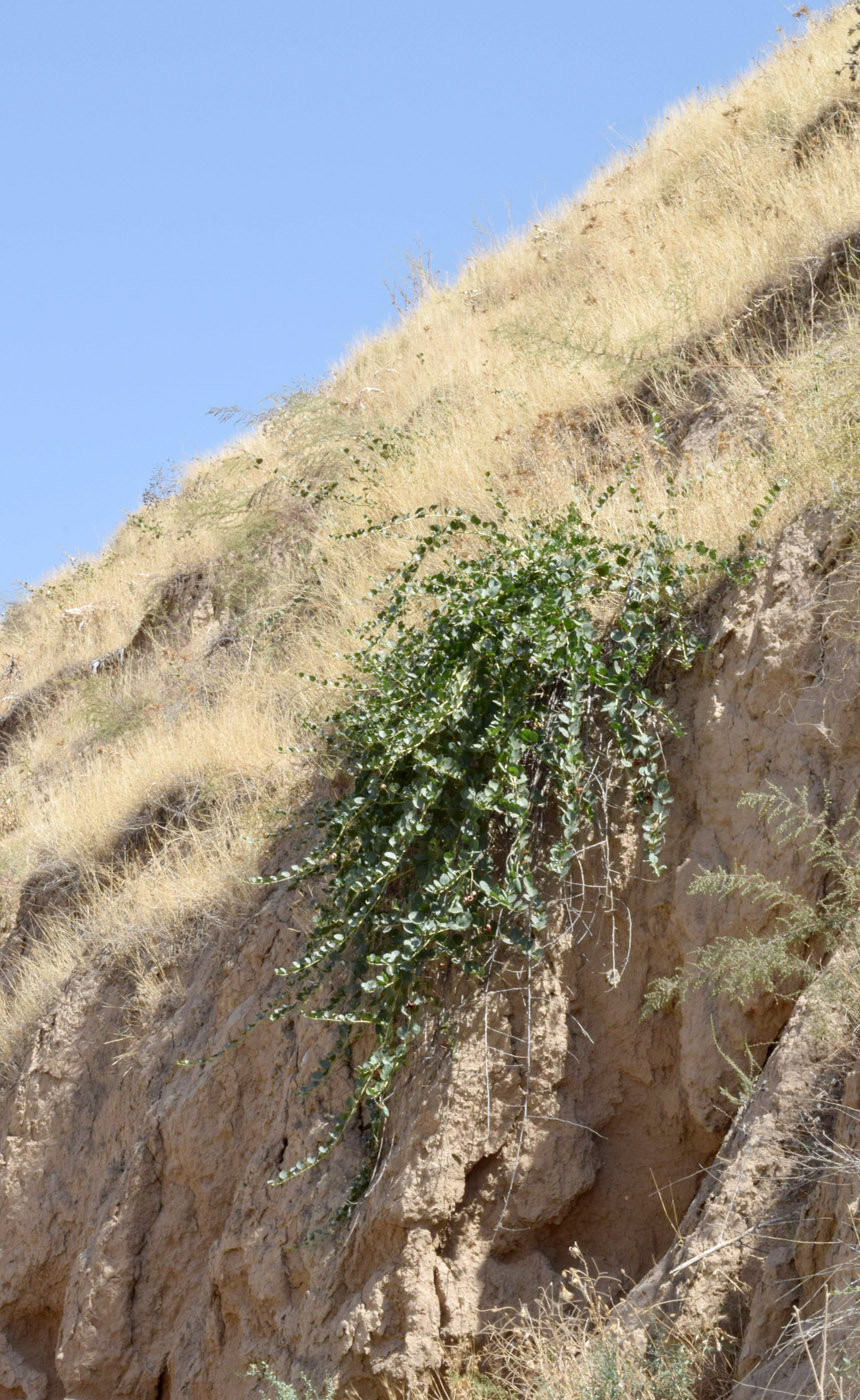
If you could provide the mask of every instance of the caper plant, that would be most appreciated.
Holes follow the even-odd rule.
[[[595,498],[551,520],[535,519],[514,528],[501,505],[496,520],[463,513],[423,511],[423,531],[406,562],[377,588],[378,612],[361,636],[339,708],[313,733],[347,781],[346,790],[314,813],[309,854],[273,879],[318,893],[313,929],[298,960],[281,972],[289,993],[265,1012],[273,1021],[296,1010],[336,1025],[332,1048],[303,1088],[310,1090],[349,1056],[354,1087],[327,1136],[309,1155],[278,1173],[287,1181],[328,1155],[360,1110],[372,1146],[379,1143],[395,1076],[439,1001],[443,979],[457,973],[481,979],[506,949],[530,960],[540,956],[547,933],[546,891],[564,880],[605,817],[609,785],[638,821],[644,865],[657,872],[672,797],[662,742],[680,729],[669,705],[652,683],[657,663],[686,669],[702,642],[691,622],[690,590],[704,570],[744,571],[750,563],[722,560],[702,542],[687,543],[670,534],[662,517],[646,518],[632,471]],[[630,536],[621,540],[601,531],[601,510],[618,491],[628,491],[633,510]]]

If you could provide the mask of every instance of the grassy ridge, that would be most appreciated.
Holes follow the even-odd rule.
[[[178,492],[154,499],[128,519],[100,555],[59,572],[6,614],[0,640],[0,939],[12,933],[22,889],[40,935],[23,953],[13,938],[0,963],[0,1052],[8,1056],[77,966],[101,954],[129,963],[143,1011],[152,1011],[197,941],[243,916],[272,806],[293,807],[326,780],[299,755],[302,719],[318,717],[323,702],[301,673],[337,679],[351,631],[369,616],[368,588],[409,547],[410,529],[346,538],[367,522],[433,503],[486,514],[488,490],[503,496],[514,522],[560,511],[609,469],[639,453],[646,511],[661,509],[667,461],[686,483],[678,528],[728,551],[775,474],[790,483],[768,529],[841,483],[854,490],[860,355],[860,275],[852,239],[860,230],[860,183],[851,84],[836,72],[845,55],[851,7],[842,7],[724,93],[680,105],[639,148],[597,175],[583,192],[515,239],[474,256],[451,286],[423,284],[413,306],[390,332],[356,347],[317,391],[288,398],[220,456],[190,465]],[[627,518],[607,513],[608,528],[623,536]]]

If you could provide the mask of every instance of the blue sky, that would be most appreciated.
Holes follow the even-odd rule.
[[[6,0],[2,25],[5,69],[0,91],[0,144],[5,208],[0,279],[5,407],[0,473],[0,600],[15,595],[15,580],[35,581],[66,557],[96,550],[139,499],[153,472],[215,446],[230,435],[206,410],[229,403],[255,409],[271,392],[321,376],[362,332],[380,329],[394,315],[387,284],[404,280],[409,252],[420,243],[443,273],[452,273],[486,233],[519,226],[582,184],[593,167],[640,138],[649,123],[679,96],[730,81],[796,22],[784,0],[616,0],[612,3],[445,0],[418,6],[384,0],[318,0],[313,7],[282,0],[80,0]]]

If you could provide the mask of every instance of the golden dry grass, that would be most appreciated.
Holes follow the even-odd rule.
[[[17,891],[33,869],[53,862],[75,867],[90,896],[77,911],[41,916],[42,937],[0,1005],[0,1054],[9,1051],[90,949],[134,963],[148,997],[181,958],[182,934],[243,903],[251,847],[238,837],[264,829],[269,811],[305,792],[313,776],[301,759],[278,750],[302,742],[301,721],[324,710],[326,698],[300,675],[338,676],[351,629],[368,613],[367,589],[405,550],[408,531],[341,539],[360,525],[433,503],[489,514],[489,487],[503,494],[515,518],[554,510],[636,451],[647,505],[666,504],[666,462],[685,479],[679,529],[728,551],[774,476],[789,482],[767,530],[856,473],[856,402],[860,401],[860,269],[848,258],[838,275],[815,277],[829,246],[860,228],[860,139],[849,131],[825,140],[807,161],[795,159],[796,135],[834,98],[851,96],[849,80],[834,74],[846,52],[850,9],[843,6],[723,94],[679,105],[639,149],[600,173],[580,195],[544,216],[529,232],[470,260],[453,285],[430,288],[407,317],[385,334],[357,346],[318,391],[292,399],[218,456],[190,465],[179,492],[131,515],[99,556],[59,571],[7,614],[0,630],[0,744],[4,711],[27,714],[6,742],[0,765],[0,929],[12,926]],[[145,807],[179,787],[206,795],[166,843],[105,881],[104,866]],[[608,527],[623,533],[629,520],[618,512]],[[648,408],[663,420],[663,441],[649,418]],[[176,581],[200,577],[198,593]],[[107,667],[92,663],[122,648]]]
[[[610,1400],[621,1395],[646,1400],[693,1400],[713,1378],[713,1360],[718,1347],[718,1336],[704,1337],[683,1333],[667,1313],[652,1307],[620,1321],[613,1306],[626,1290],[621,1280],[596,1273],[574,1248],[571,1267],[564,1271],[562,1287],[555,1294],[545,1293],[532,1309],[501,1310],[489,1316],[480,1336],[481,1353],[458,1367],[456,1356],[450,1373],[438,1387],[447,1400]]]

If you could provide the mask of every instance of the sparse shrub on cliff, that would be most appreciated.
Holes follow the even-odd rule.
[[[81,716],[88,727],[92,743],[110,743],[139,729],[147,720],[147,707],[152,708],[151,696],[124,683],[127,677],[122,676],[118,684],[112,677],[103,678],[97,675],[91,677],[81,686],[79,703]]]
[[[453,511],[432,522],[403,567],[392,572],[378,591],[381,611],[366,627],[350,679],[336,683],[345,701],[326,724],[311,726],[328,768],[341,771],[350,789],[313,814],[313,846],[307,858],[275,878],[295,887],[323,881],[313,930],[302,956],[282,973],[290,987],[284,1002],[267,1010],[272,1021],[297,1010],[337,1026],[334,1044],[304,1088],[313,1089],[343,1057],[351,1057],[354,1089],[327,1137],[308,1156],[278,1175],[287,1181],[329,1154],[362,1105],[375,1143],[380,1140],[394,1078],[439,996],[441,975],[488,976],[494,964],[513,953],[535,959],[543,949],[548,881],[561,882],[569,919],[587,929],[595,905],[594,878],[582,869],[590,855],[604,862],[603,884],[612,884],[606,852],[622,812],[635,815],[645,863],[656,873],[671,797],[663,750],[664,737],[679,730],[670,706],[650,684],[655,665],[688,667],[700,641],[691,622],[688,591],[704,570],[747,571],[748,558],[734,565],[700,542],[686,543],[668,531],[666,519],[645,516],[632,470],[584,507],[510,530],[501,501],[499,522]],[[618,492],[628,494],[633,519],[625,538],[607,537],[600,531],[600,512]],[[613,937],[610,984],[619,981],[627,954]],[[352,1053],[371,1034],[369,1053]]]

